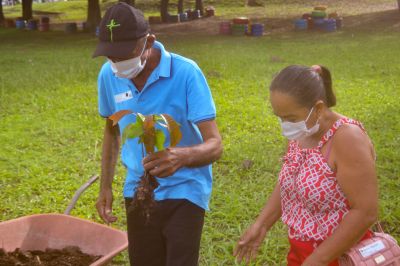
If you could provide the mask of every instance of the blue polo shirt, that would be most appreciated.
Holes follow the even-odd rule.
[[[133,83],[128,79],[118,77],[114,75],[108,62],[103,65],[98,78],[98,105],[100,116],[107,117],[118,111],[126,109],[146,115],[153,114],[169,114],[181,125],[182,139],[178,146],[192,146],[203,142],[201,134],[196,124],[200,122],[215,119],[216,113],[214,102],[207,82],[202,72],[195,62],[179,55],[167,52],[160,42],[155,42],[153,47],[161,51],[161,59],[159,65],[155,68],[149,77],[142,91],[138,91]],[[181,168],[174,175],[164,178],[157,178],[159,186],[155,191],[155,200],[172,199],[186,199],[190,201],[204,209],[208,209],[208,205],[212,186],[212,168],[210,164],[199,168]],[[122,161],[127,170],[127,175],[124,186],[124,197],[132,198],[138,182],[143,174],[142,155],[144,151],[137,139],[129,139],[123,144],[121,153]],[[128,124],[136,121],[136,115],[128,115],[119,121],[120,134]],[[165,146],[169,146],[169,134],[165,131],[166,139]],[[160,126],[160,130],[166,130]]]

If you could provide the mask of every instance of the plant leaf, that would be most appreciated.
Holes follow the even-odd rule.
[[[122,144],[124,144],[126,140],[126,139],[140,137],[144,132],[143,128],[143,124],[142,120],[138,119],[137,119],[135,123],[131,124],[126,127],[125,128],[122,135]]]
[[[155,119],[155,122],[159,125],[165,128],[169,128],[168,127],[164,122],[165,122],[164,118],[160,115],[154,115]]]
[[[155,135],[155,146],[156,146],[158,151],[160,151],[164,150],[164,143],[166,139],[166,137],[163,131],[161,130],[156,130]]]
[[[109,119],[113,121],[113,126],[115,126],[125,115],[133,113],[132,111],[128,110],[122,110],[120,111],[119,111],[110,116]]]
[[[170,115],[166,114],[161,114],[160,117],[162,117],[164,121],[168,127],[168,130],[170,134],[170,146],[173,147],[177,145],[180,141],[182,138],[182,134],[180,128],[180,126]]]
[[[143,122],[145,121],[145,116],[143,114],[139,113],[137,113],[137,117]]]
[[[165,128],[167,128],[169,127],[165,124],[160,122],[156,122],[157,124]]]
[[[144,134],[143,139],[143,140],[145,147],[147,153],[149,154],[154,152],[155,140],[155,125],[154,116],[152,115],[146,115],[145,118],[143,125]]]
[[[154,115],[154,118],[155,122],[164,121],[164,119],[160,116],[162,115]]]

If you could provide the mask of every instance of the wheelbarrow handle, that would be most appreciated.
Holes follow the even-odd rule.
[[[74,196],[73,197],[64,213],[65,214],[69,216],[71,211],[74,207],[81,194],[90,186],[95,182],[96,182],[99,177],[98,175],[94,175],[84,184],[76,191]]]

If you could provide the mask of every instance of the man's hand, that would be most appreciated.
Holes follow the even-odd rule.
[[[115,222],[118,218],[114,216],[113,217],[112,212],[113,194],[111,189],[102,189],[100,192],[96,205],[97,210],[100,216],[107,224]]]
[[[144,169],[154,176],[161,178],[171,176],[178,170],[183,167],[199,167],[210,164],[218,159],[222,153],[222,146],[220,134],[219,134],[215,120],[211,120],[209,121],[205,121],[197,124],[203,139],[203,143],[187,147],[171,147],[159,152],[151,154],[145,157],[143,161]]]
[[[183,161],[184,159],[182,155],[184,148],[167,148],[165,150],[151,154],[147,156],[143,159],[143,165],[145,170],[149,172],[153,176],[155,176],[160,178],[167,177],[172,175],[180,168],[184,165]]]

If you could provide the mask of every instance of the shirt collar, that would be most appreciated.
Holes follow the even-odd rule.
[[[172,59],[171,58],[171,54],[165,50],[164,46],[159,42],[157,41],[154,42],[153,48],[159,49],[161,53],[161,58],[159,64],[159,76],[164,77],[170,77],[171,73],[171,63]]]

